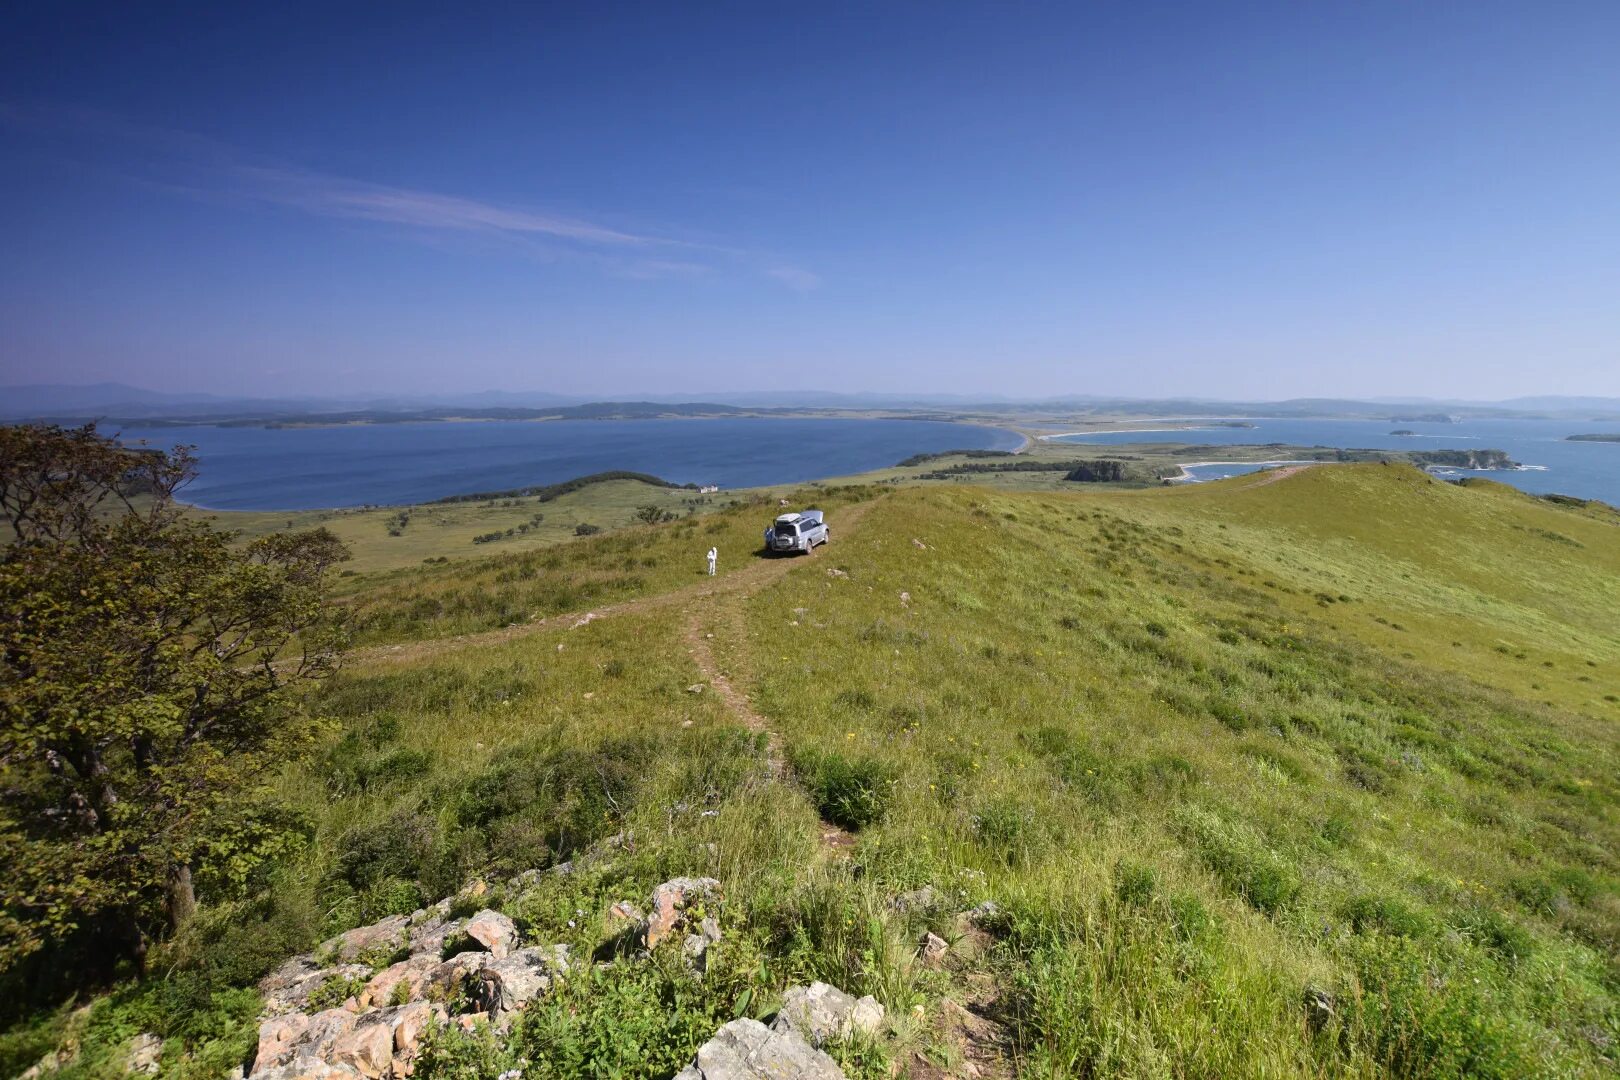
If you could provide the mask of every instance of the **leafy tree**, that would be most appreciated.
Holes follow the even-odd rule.
[[[0,426],[0,536],[10,527],[0,558],[0,968],[9,984],[74,954],[101,961],[79,970],[82,978],[106,977],[120,961],[143,969],[149,935],[185,921],[196,905],[196,891],[238,889],[256,864],[290,842],[289,825],[262,806],[263,778],[310,741],[316,725],[289,693],[290,685],[334,671],[344,631],[325,598],[328,570],[348,553],[328,530],[268,536],[247,544],[183,512],[173,495],[194,473],[194,459],[186,447],[167,453],[126,449],[88,427]]]
[[[635,518],[645,524],[656,524],[664,520],[664,509],[656,504],[650,504],[638,507],[635,513]]]

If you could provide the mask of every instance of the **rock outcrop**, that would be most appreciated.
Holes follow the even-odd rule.
[[[785,993],[782,1007],[772,1026],[775,1031],[792,1030],[818,1048],[834,1039],[848,1039],[857,1034],[874,1035],[881,1027],[886,1010],[871,995],[857,999],[845,992],[824,982],[814,982],[809,987],[792,987]]]
[[[675,1076],[674,1080],[844,1080],[844,1074],[833,1059],[810,1044],[792,1029],[774,1030],[753,1019],[743,1018],[729,1022],[698,1050],[693,1062]]]
[[[329,1080],[340,1077],[367,1080],[393,1080],[408,1075],[422,1035],[431,1023],[453,1021],[468,1026],[483,1020],[503,1029],[522,1006],[550,989],[569,965],[568,948],[562,945],[522,947],[518,927],[508,916],[488,908],[465,920],[451,918],[449,900],[409,916],[393,916],[336,936],[308,954],[292,958],[259,984],[265,999],[257,1052],[248,1075],[255,1080]],[[446,948],[467,949],[446,958]]]

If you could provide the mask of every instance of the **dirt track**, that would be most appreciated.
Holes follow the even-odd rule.
[[[579,627],[596,620],[681,606],[734,594],[751,594],[799,566],[812,565],[825,555],[826,547],[807,557],[754,558],[741,569],[712,578],[704,576],[699,582],[655,595],[547,617],[486,632],[396,644],[369,646],[348,651],[344,664],[361,664],[410,662],[465,648],[499,645],[545,630]],[[841,538],[853,532],[876,499],[845,508],[836,519],[833,536]]]

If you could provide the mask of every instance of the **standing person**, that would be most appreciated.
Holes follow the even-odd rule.
[[[709,576],[715,576],[718,553],[717,547],[711,547],[707,554],[707,571]]]

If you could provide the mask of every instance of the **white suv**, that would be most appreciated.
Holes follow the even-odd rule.
[[[766,551],[775,553],[798,552],[810,554],[815,546],[829,541],[830,535],[822,512],[818,510],[808,510],[798,513],[785,514],[776,518],[773,526],[764,532]]]

